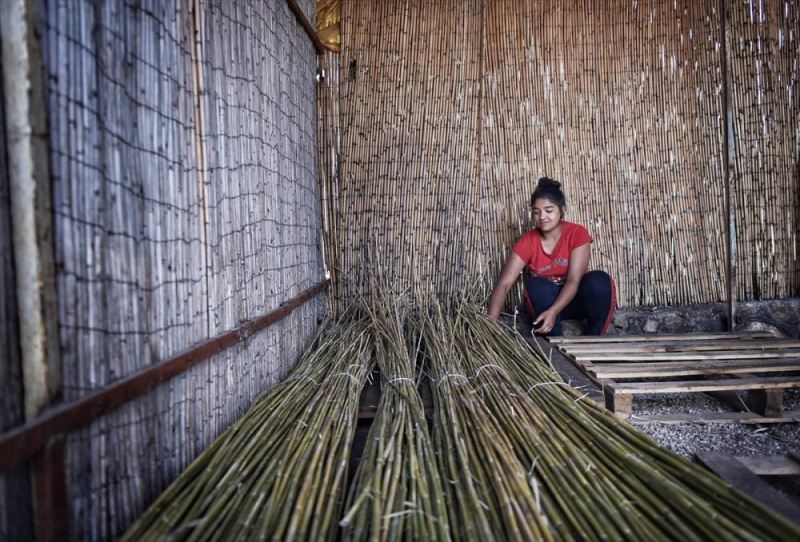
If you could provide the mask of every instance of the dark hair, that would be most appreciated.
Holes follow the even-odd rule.
[[[541,177],[538,181],[536,187],[533,192],[531,198],[531,206],[533,206],[536,200],[540,198],[544,198],[549,200],[563,209],[566,205],[566,199],[559,182],[547,177]]]

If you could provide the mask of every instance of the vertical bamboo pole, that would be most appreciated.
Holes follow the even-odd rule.
[[[735,326],[736,308],[736,228],[734,210],[732,203],[732,190],[735,154],[735,147],[733,125],[733,114],[730,97],[729,78],[730,63],[728,56],[730,31],[727,24],[729,0],[720,0],[721,26],[721,53],[723,88],[724,120],[725,118],[723,157],[724,155],[725,189],[725,207],[727,218],[727,233],[726,238],[728,253],[727,277],[728,300],[728,330],[732,332]]]

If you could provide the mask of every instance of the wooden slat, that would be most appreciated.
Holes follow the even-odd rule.
[[[691,361],[735,359],[744,360],[767,359],[800,359],[800,352],[795,350],[755,351],[748,351],[742,352],[734,350],[726,351],[704,352],[667,352],[635,353],[629,354],[609,353],[575,354],[575,359],[579,361],[590,361],[594,364],[613,361],[622,362],[649,361],[653,362],[664,361]]]
[[[698,363],[690,361],[651,363],[607,364],[592,365],[589,371],[595,378],[632,378],[678,376],[745,373],[761,373],[795,371],[800,371],[800,360],[782,360],[759,363],[721,360],[709,362]]]
[[[313,44],[318,54],[322,53],[326,50],[337,52],[323,44],[318,35],[315,28],[308,20],[305,14],[298,4],[296,0],[286,0],[289,7]]]
[[[800,422],[800,411],[790,411],[774,416],[764,416],[750,412],[708,412],[650,415],[639,415],[631,416],[629,420],[630,424],[639,425],[656,423],[659,424],[679,424],[692,423],[713,424],[730,423],[753,424],[768,424],[794,422]]]
[[[653,393],[665,393],[698,392],[729,390],[773,389],[782,388],[795,388],[800,387],[800,378],[774,377],[758,377],[752,378],[714,380],[692,381],[644,382],[632,382],[616,383],[610,386],[615,394],[621,393],[630,394]]]
[[[241,342],[289,315],[297,308],[324,290],[329,283],[325,280],[308,289],[273,311],[252,320],[246,321],[236,328],[222,333],[154,365],[119,380],[76,401],[55,407],[27,424],[0,435],[0,469],[7,468],[43,449],[51,438],[77,430],[128,402],[141,396],[162,383],[220,352]]]
[[[573,354],[597,352],[610,353],[664,352],[679,351],[689,352],[694,351],[735,350],[753,350],[800,349],[800,341],[794,340],[762,339],[745,339],[734,341],[711,341],[707,342],[674,340],[670,341],[659,341],[643,343],[584,344],[566,345],[559,346],[562,350]]]
[[[738,461],[755,474],[761,476],[783,476],[800,475],[800,464],[788,455],[769,455],[765,456],[736,456],[736,460]]]
[[[791,520],[800,523],[800,507],[786,497],[752,472],[734,457],[716,453],[699,453],[695,456],[701,464],[728,482],[736,488]]]
[[[548,337],[549,341],[554,344],[583,344],[596,343],[600,344],[613,343],[645,342],[663,340],[685,340],[689,341],[698,340],[716,340],[739,339],[768,338],[775,338],[774,334],[768,332],[756,331],[751,332],[697,333],[675,334],[630,335],[606,336],[586,336],[564,337]]]

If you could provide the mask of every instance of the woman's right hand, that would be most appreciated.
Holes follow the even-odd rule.
[[[548,334],[553,328],[555,326],[558,313],[550,309],[548,309],[539,314],[533,323],[534,333],[544,335]]]
[[[488,316],[495,320],[499,320],[500,315],[506,295],[518,277],[525,265],[524,261],[515,253],[511,250],[497,283],[490,296],[488,303]]]

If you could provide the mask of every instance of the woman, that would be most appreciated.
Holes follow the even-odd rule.
[[[529,310],[534,312],[534,332],[543,335],[562,335],[561,318],[587,320],[586,335],[603,335],[610,323],[616,307],[614,282],[608,274],[602,271],[587,272],[592,238],[584,227],[564,220],[566,201],[559,182],[544,177],[539,179],[531,198],[533,228],[520,238],[514,245],[489,300],[488,313],[491,318],[498,319],[507,293],[522,270],[527,266],[529,271],[525,286]]]

